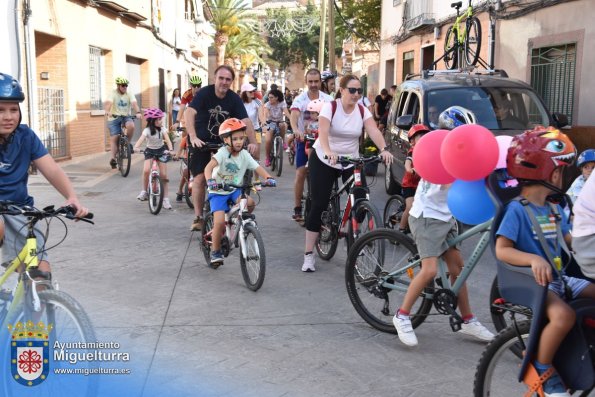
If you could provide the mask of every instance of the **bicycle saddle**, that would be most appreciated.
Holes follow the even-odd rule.
[[[462,6],[462,1],[458,1],[460,2],[451,3],[451,8],[456,8],[454,9],[459,10]]]

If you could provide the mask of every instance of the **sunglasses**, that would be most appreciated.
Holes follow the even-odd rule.
[[[202,86],[200,85],[192,85],[193,88],[199,88]]]
[[[351,94],[355,94],[356,92],[361,95],[363,93],[363,89],[361,88],[347,87],[348,92]]]
[[[122,84],[119,86],[124,87],[126,87],[124,88],[128,87],[128,84]]]

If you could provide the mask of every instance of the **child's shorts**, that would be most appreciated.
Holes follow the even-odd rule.
[[[453,217],[447,222],[432,218],[426,218],[422,216],[418,218],[410,215],[409,220],[409,224],[413,238],[416,244],[421,259],[432,257],[439,257],[448,250],[447,240],[455,238],[458,234],[458,227],[455,219]],[[459,249],[460,244],[455,247]]]
[[[410,198],[415,196],[416,188],[417,187],[402,187],[402,195],[404,199]]]
[[[581,292],[591,283],[584,279],[566,276],[567,275],[562,275],[563,278],[566,284],[572,293],[572,299],[576,299]],[[564,284],[559,280],[555,280],[548,285],[548,289],[564,299],[565,296],[565,291]]]
[[[241,194],[241,189],[236,189],[233,193],[227,194],[209,193],[208,200],[209,200],[211,212],[222,211],[228,212],[235,203]]]

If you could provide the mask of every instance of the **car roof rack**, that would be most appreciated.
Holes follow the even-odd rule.
[[[466,68],[449,70],[423,70],[421,74],[410,74],[406,76],[405,81],[415,77],[422,77],[423,79],[427,79],[431,77],[445,75],[461,74],[478,75],[484,75],[505,77],[509,77],[505,70],[501,69],[478,69],[471,67]]]

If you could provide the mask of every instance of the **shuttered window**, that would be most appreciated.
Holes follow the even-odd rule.
[[[91,110],[102,110],[103,108],[102,92],[103,78],[103,54],[100,48],[89,46],[89,58],[90,104]]]

